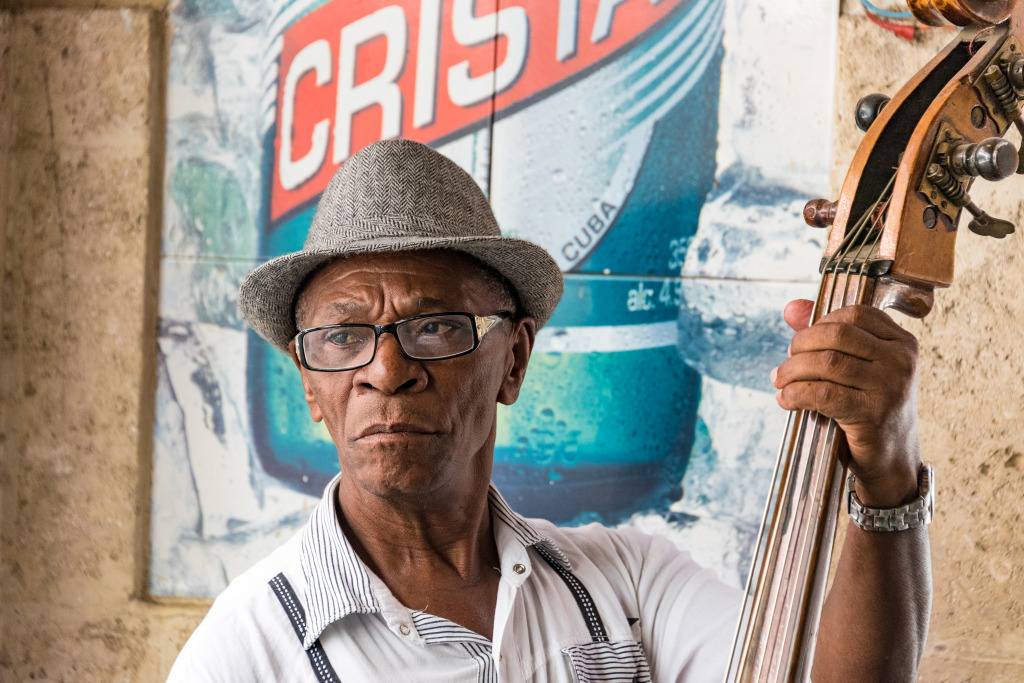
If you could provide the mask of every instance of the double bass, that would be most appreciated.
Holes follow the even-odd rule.
[[[998,181],[1024,172],[1024,152],[1003,137],[1012,126],[1024,137],[1020,106],[1024,96],[1024,4],[1013,0],[907,0],[914,17],[923,24],[964,27],[950,43],[892,96],[868,95],[857,104],[856,123],[865,132],[836,201],[814,200],[806,205],[803,216],[810,225],[831,230],[820,266],[821,280],[811,321],[844,306],[866,304],[920,318],[931,312],[936,288],[949,287],[953,281],[954,248],[962,213],[970,214],[969,231],[1001,240],[1016,230],[1012,223],[991,216],[976,205],[969,194],[975,178]],[[846,504],[845,435],[835,422],[811,411],[793,411],[788,420],[752,562],[726,683],[809,681],[837,523]]]

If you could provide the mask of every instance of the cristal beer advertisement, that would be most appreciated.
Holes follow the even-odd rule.
[[[500,409],[492,480],[517,512],[567,525],[597,522],[664,534],[734,586],[744,582],[785,417],[776,404],[767,373],[784,357],[789,334],[780,314],[786,300],[813,293],[823,236],[806,229],[799,213],[806,199],[828,193],[837,2],[726,0],[214,0],[172,3],[152,507],[150,591],[155,595],[207,597],[301,528],[338,466],[337,452],[324,426],[311,422],[295,364],[246,328],[237,311],[237,286],[248,271],[270,258],[301,249],[319,198],[336,169],[361,148],[380,138],[405,137],[428,144],[460,164],[486,192],[504,234],[534,241],[550,252],[565,274],[565,296],[537,340],[520,399]]]

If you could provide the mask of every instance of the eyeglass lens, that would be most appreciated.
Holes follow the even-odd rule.
[[[474,346],[474,321],[471,316],[459,314],[437,316],[425,316],[404,321],[395,325],[395,334],[401,349],[408,357],[420,360],[437,359],[469,352]],[[335,370],[354,368],[369,363],[375,352],[375,331],[372,326],[354,325],[341,325],[307,332],[303,335],[302,343],[306,364],[314,369]]]

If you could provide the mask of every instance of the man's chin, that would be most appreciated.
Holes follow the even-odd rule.
[[[422,448],[409,448],[407,443],[377,442],[360,448],[357,456],[347,460],[343,456],[341,464],[345,476],[350,478],[350,483],[379,498],[390,500],[407,499],[435,495],[444,489],[447,478],[445,470],[449,460],[446,449]]]
[[[363,490],[378,499],[393,505],[415,506],[419,507],[427,505],[435,504],[440,500],[450,497],[446,481],[437,472],[416,477],[414,473],[407,473],[402,476],[383,476],[361,481],[360,486]]]

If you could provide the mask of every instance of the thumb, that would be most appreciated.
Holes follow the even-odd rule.
[[[784,309],[784,319],[796,332],[809,326],[811,314],[815,303],[806,299],[798,299],[789,302]]]

